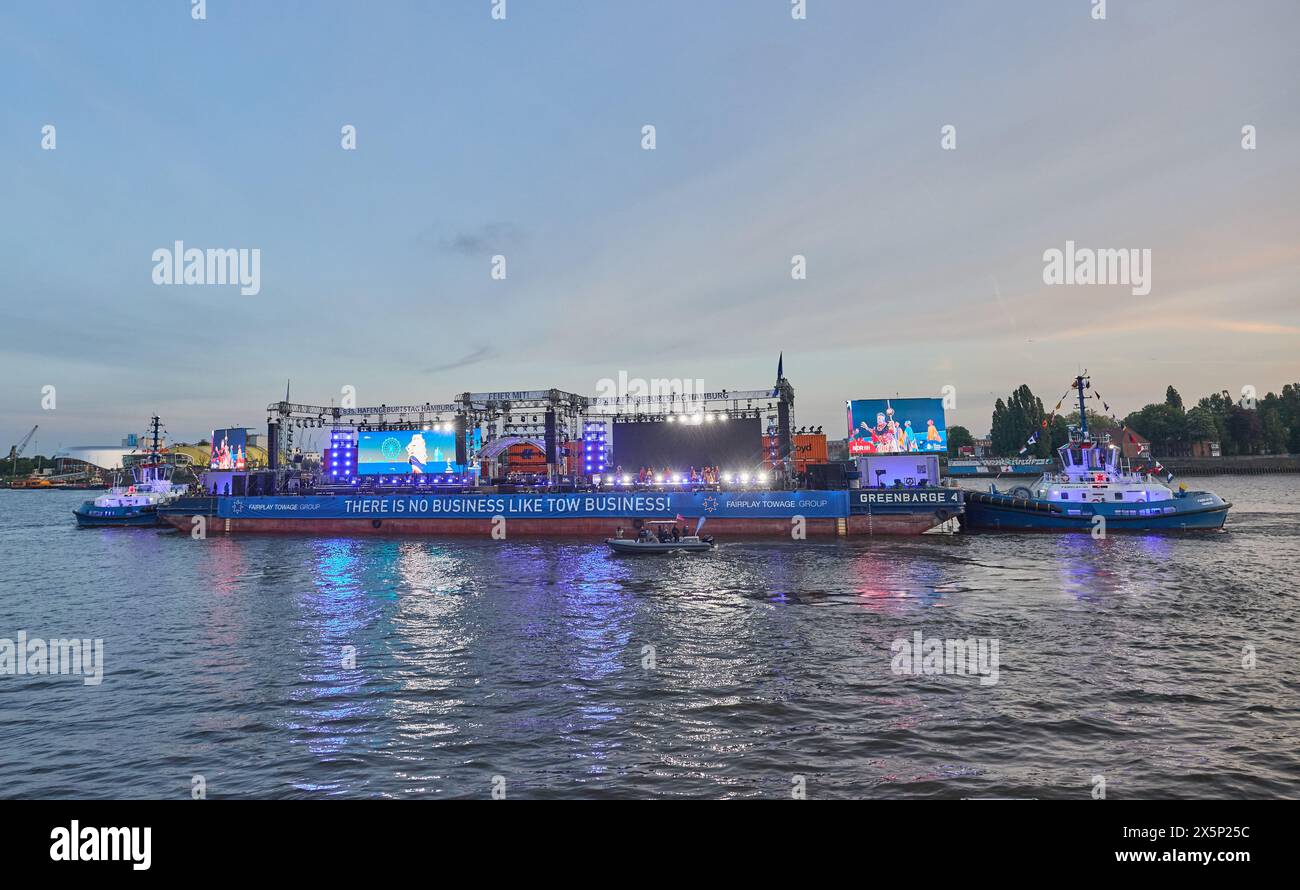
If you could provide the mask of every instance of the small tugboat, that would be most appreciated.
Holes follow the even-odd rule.
[[[73,511],[79,527],[148,527],[162,524],[156,509],[177,499],[185,493],[185,486],[176,486],[170,481],[174,466],[163,462],[160,447],[159,418],[155,415],[151,421],[151,445],[146,460],[131,467],[132,483],[128,485],[115,485],[104,494],[92,501],[87,501]]]
[[[991,485],[988,492],[966,492],[964,513],[959,520],[963,530],[1035,531],[1040,530],[1089,531],[1102,526],[1107,531],[1216,530],[1222,528],[1231,505],[1212,492],[1180,490],[1176,493],[1147,473],[1134,471],[1107,435],[1095,436],[1089,433],[1084,393],[1090,382],[1086,375],[1078,375],[1072,385],[1079,393],[1080,426],[1070,428],[1069,441],[1058,449],[1062,473],[1046,473],[1030,486],[1017,486],[1004,492]]]
[[[702,552],[711,550],[714,546],[712,537],[695,535],[681,535],[676,538],[661,534],[657,534],[643,528],[636,539],[612,538],[606,539],[606,543],[613,552],[628,554],[661,554],[681,551],[686,552]],[[647,525],[676,526],[676,521],[650,521]]]

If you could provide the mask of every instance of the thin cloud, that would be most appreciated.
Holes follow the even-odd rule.
[[[469,353],[456,360],[424,369],[422,373],[433,374],[458,369],[476,364],[492,356],[493,350],[485,345],[480,345]]]
[[[519,243],[522,237],[520,227],[504,221],[462,230],[441,239],[440,246],[444,251],[465,256],[480,256],[486,254],[500,252]]]

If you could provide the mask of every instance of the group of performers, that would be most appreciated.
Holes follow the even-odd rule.
[[[860,442],[866,441],[870,444],[869,452],[882,454],[897,453],[908,453],[940,450],[942,439],[933,419],[927,420],[927,429],[923,438],[914,430],[909,419],[899,424],[894,416],[894,408],[888,407],[885,412],[877,413],[875,427],[871,426],[865,421],[861,422],[854,438]]]
[[[635,477],[635,481],[639,484],[649,484],[659,481],[668,482],[675,481],[679,475],[683,483],[688,482],[693,484],[714,485],[721,481],[720,469],[715,466],[708,466],[700,468],[692,467],[686,473],[680,473],[666,467],[660,471],[650,466],[640,467]],[[615,469],[615,478],[621,478],[623,474],[621,465]]]
[[[220,443],[213,442],[210,454],[210,469],[243,471],[247,468],[246,461],[246,456],[243,446],[237,444],[232,450],[230,446],[228,436],[223,435]]]

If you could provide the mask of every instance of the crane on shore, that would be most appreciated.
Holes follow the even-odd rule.
[[[16,445],[11,446],[8,458],[11,462],[11,476],[16,474],[16,466],[18,458],[23,452],[37,431],[39,425],[34,425],[24,438]]]

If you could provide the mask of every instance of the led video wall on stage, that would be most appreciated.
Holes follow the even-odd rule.
[[[634,472],[643,466],[658,469],[687,470],[692,467],[714,466],[726,471],[745,471],[760,467],[764,459],[762,431],[759,418],[734,418],[693,423],[689,416],[678,415],[676,422],[648,422],[614,421],[612,431],[613,465],[622,467],[624,472]]]
[[[235,470],[242,471],[247,468],[247,431],[243,428],[213,430],[211,438],[209,469],[218,470]]]
[[[867,399],[850,401],[848,409],[849,451],[850,455],[933,452],[947,452],[947,433],[942,399],[922,398],[918,399]]]
[[[358,436],[357,471],[359,475],[453,474],[463,472],[465,467],[455,462],[455,432],[449,430],[409,430],[374,432],[360,432]]]

